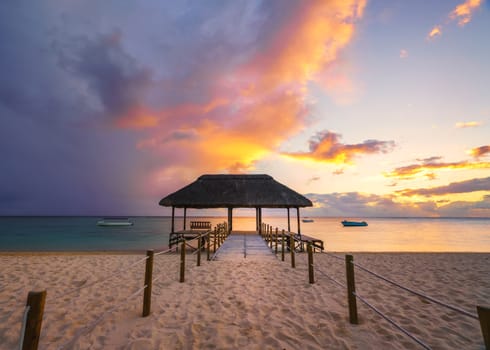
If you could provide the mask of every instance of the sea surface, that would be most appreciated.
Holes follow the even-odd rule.
[[[343,218],[311,218],[315,221],[311,223],[300,222],[300,233],[323,240],[326,250],[344,252],[490,252],[490,218],[481,219],[469,218],[358,218],[368,222],[368,227],[343,227],[340,222]],[[161,249],[167,247],[172,218],[166,217],[135,217],[129,218],[135,225],[126,227],[101,227],[96,225],[99,217],[0,217],[0,251],[107,251]],[[233,230],[255,230],[255,217],[233,217]],[[288,228],[287,217],[264,217],[263,221],[281,230]],[[186,221],[197,220],[211,221],[213,226],[227,219],[218,217],[204,218],[188,217]],[[290,226],[293,232],[298,232],[297,217],[291,217]],[[183,229],[183,218],[175,218],[175,230]]]

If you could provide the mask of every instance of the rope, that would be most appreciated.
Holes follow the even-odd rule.
[[[173,247],[168,249],[154,254],[154,257],[160,255],[168,253],[176,249],[178,247]]]
[[[247,250],[246,237],[248,236],[244,235],[244,258],[248,257],[247,256]]]
[[[368,302],[366,300],[356,293],[353,293],[359,300],[369,307],[379,315],[406,335],[424,348],[428,350],[431,350],[431,348],[423,342],[406,330],[406,329],[399,325],[394,321],[392,319],[385,315],[375,307]]]
[[[108,314],[113,312],[122,306],[126,304],[129,300],[133,298],[143,291],[148,286],[146,285],[141,288],[132,294],[120,303],[108,310],[103,313],[91,324],[86,326],[79,330],[71,340],[63,345],[59,346],[58,349],[59,350],[66,348],[72,348],[75,342],[82,336],[87,334],[93,330]]]
[[[346,288],[347,287],[343,284],[339,282],[332,277],[320,270],[315,270],[320,273],[329,279],[336,284],[342,288]]]
[[[146,255],[145,257],[135,262],[129,266],[114,273],[110,275],[100,279],[93,282],[70,290],[61,294],[56,295],[53,299],[58,299],[62,297],[73,293],[92,286],[102,282],[110,279],[114,277],[122,274],[127,272],[130,269],[144,261],[145,261],[149,258]]]
[[[330,253],[329,253],[325,251],[320,251],[320,253],[322,253],[337,259],[344,261],[345,259],[343,257]]]
[[[384,281],[400,288],[406,291],[433,302],[439,305],[447,308],[474,319],[479,320],[478,316],[468,312],[458,307],[447,304],[439,300],[426,295],[420,292],[415,291],[407,287],[401,285],[370,270],[358,264],[353,262],[353,265],[366,272]]]
[[[24,340],[26,327],[27,319],[28,314],[30,310],[30,305],[27,305],[25,308],[23,315],[22,322],[20,337],[19,344],[19,350],[22,350],[23,346],[23,342]]]

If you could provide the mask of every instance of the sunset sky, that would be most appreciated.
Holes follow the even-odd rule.
[[[27,1],[1,1],[0,7],[0,215],[168,215],[169,210],[158,206],[158,200],[204,174],[233,173],[267,174],[311,199],[316,206],[303,212],[310,216],[490,216],[490,3],[482,0],[290,1],[65,1],[61,0]]]

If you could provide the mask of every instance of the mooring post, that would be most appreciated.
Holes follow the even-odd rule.
[[[208,231],[207,236],[207,259],[209,262],[210,258],[210,251],[211,241],[210,243],[211,237],[211,233],[212,232]]]
[[[183,240],[181,245],[180,268],[180,283],[183,283],[185,280],[185,251],[186,249],[185,244],[185,240]]]
[[[147,287],[144,289],[143,306],[143,310],[142,317],[145,317],[149,315],[151,310],[151,303],[152,281],[152,275],[154,255],[154,250],[147,250],[147,257],[145,269],[145,276],[144,285]]]
[[[357,307],[355,292],[355,283],[354,272],[353,255],[346,255],[345,258],[346,265],[347,287],[348,300],[349,312],[349,319],[351,324],[358,324],[358,320]]]
[[[25,326],[25,330],[23,339],[22,350],[37,350],[39,342],[40,335],[46,295],[46,291],[36,292],[32,291],[28,293],[26,305],[29,309],[27,313],[27,317]]]
[[[309,242],[307,243],[308,261],[309,281],[310,284],[314,284],[315,283],[314,276],[313,254],[313,250],[311,242]]]
[[[277,256],[278,250],[278,229],[276,226],[275,231],[275,235],[274,239],[275,243],[275,253]]]
[[[273,247],[273,229],[271,225],[269,228],[269,244],[271,251]]]
[[[285,259],[285,231],[283,228],[281,236],[281,261],[284,261]]]
[[[197,259],[197,263],[196,261],[197,266],[200,266],[201,264],[201,258],[202,240],[202,236],[203,235],[199,234],[198,239],[198,246]]]
[[[293,233],[290,233],[290,244],[291,262],[291,267],[294,268],[295,268],[295,246],[294,237]]]
[[[213,234],[213,253],[215,253],[217,248],[216,246],[217,244],[217,229],[215,226]]]
[[[489,307],[477,306],[477,310],[481,328],[482,334],[484,339],[485,349],[490,350],[490,309]]]

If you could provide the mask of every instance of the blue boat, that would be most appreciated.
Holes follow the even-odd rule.
[[[341,222],[344,227],[349,227],[364,226],[368,226],[367,222],[365,221],[350,221],[344,220]]]

